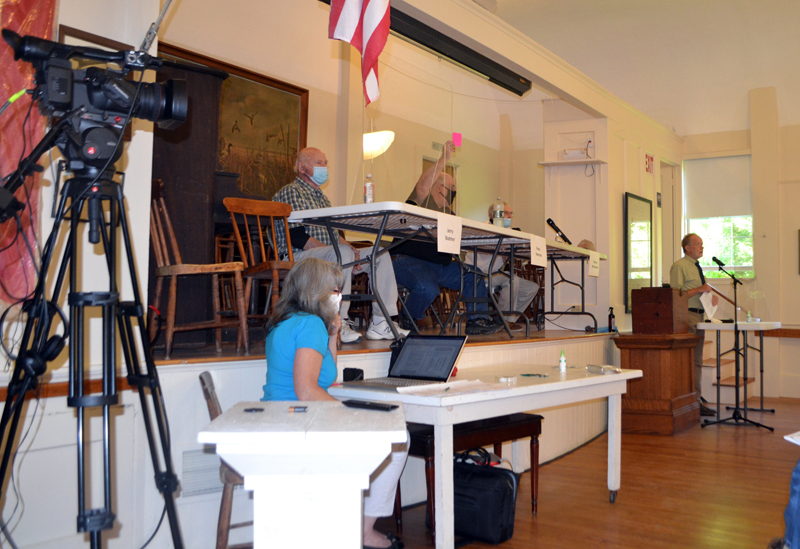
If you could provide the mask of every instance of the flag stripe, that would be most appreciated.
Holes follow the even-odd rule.
[[[329,24],[329,38],[341,40],[348,42],[362,54],[362,79],[364,87],[364,92],[367,105],[379,97],[378,80],[378,58],[384,47],[388,38],[390,23],[390,0],[332,0]]]

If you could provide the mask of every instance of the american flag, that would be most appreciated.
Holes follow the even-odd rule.
[[[385,45],[389,33],[390,21],[390,0],[332,0],[329,24],[329,38],[348,42],[362,54],[362,78],[366,105],[379,98],[378,77],[378,57]]]

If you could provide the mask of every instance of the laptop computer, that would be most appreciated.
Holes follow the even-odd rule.
[[[460,357],[468,336],[461,336],[421,335],[413,334],[408,336],[394,364],[391,366],[387,377],[345,382],[341,385],[348,388],[361,388],[396,392],[398,387],[419,386],[443,383],[448,381]]]

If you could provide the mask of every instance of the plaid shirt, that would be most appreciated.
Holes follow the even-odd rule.
[[[273,196],[272,201],[282,202],[292,206],[293,211],[297,211],[331,207],[331,203],[321,190],[316,189],[298,177],[294,181],[284,186]],[[289,224],[290,230],[299,227],[303,227],[309,236],[315,238],[326,245],[332,245],[326,228],[315,226],[304,226],[300,224]],[[283,225],[276,223],[276,236],[279,253],[282,258],[288,255]],[[301,252],[303,248],[298,248],[293,245],[293,253]]]

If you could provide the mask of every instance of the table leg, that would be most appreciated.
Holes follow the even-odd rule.
[[[618,489],[620,488],[621,476],[621,394],[616,394],[608,397],[608,486],[610,493],[610,501],[614,503]]]
[[[435,500],[436,534],[435,543],[437,549],[454,549],[454,495],[453,472],[453,425],[434,425],[434,442],[435,492],[438,496]]]
[[[748,403],[747,404],[748,397],[747,392],[748,378],[747,380],[748,372],[748,348],[747,331],[742,331],[743,347],[743,398],[744,418],[747,419]]]

